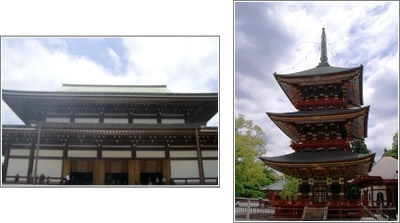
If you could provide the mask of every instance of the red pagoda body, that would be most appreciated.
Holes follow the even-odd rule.
[[[366,175],[371,170],[375,154],[361,154],[353,153],[350,146],[352,141],[361,140],[367,137],[367,126],[369,106],[363,107],[362,84],[363,66],[348,68],[333,67],[329,65],[326,50],[326,36],[323,28],[321,48],[321,61],[317,67],[296,73],[286,74],[274,74],[275,78],[294,106],[299,111],[288,113],[266,113],[269,117],[291,140],[291,146],[294,151],[293,153],[277,157],[261,157],[262,161],[267,165],[283,173],[297,178],[299,184],[296,203],[300,203],[303,206],[332,206],[351,202],[346,200],[345,191],[345,186],[349,180],[361,175]]]

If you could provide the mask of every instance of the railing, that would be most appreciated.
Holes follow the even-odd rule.
[[[329,139],[331,140],[314,140],[296,141],[292,141],[291,145],[290,145],[294,150],[299,151],[306,149],[313,149],[322,147],[323,148],[335,147],[336,148],[342,148],[345,150],[350,150],[350,146],[349,142],[343,139],[333,139],[335,140]]]
[[[171,178],[171,184],[174,185],[200,185],[200,178]],[[207,185],[218,185],[218,178],[204,178],[204,184]]]
[[[33,177],[24,176],[20,176],[19,175],[18,180],[16,176],[7,176],[6,176],[4,181],[3,179],[3,184],[33,184]],[[63,178],[59,177],[45,177],[41,183],[40,178],[40,177],[39,174],[36,178],[36,184],[51,185],[59,185]]]
[[[295,108],[299,110],[303,110],[311,108],[323,107],[327,107],[332,106],[336,108],[345,108],[347,105],[345,99],[333,98],[321,98],[319,99],[311,99],[307,101],[300,101],[295,104]]]
[[[352,220],[353,221],[395,221],[396,219],[395,210],[391,209],[369,210],[363,207],[338,207],[336,208],[330,207],[276,207],[270,206],[266,207],[252,206],[241,205],[235,207],[235,220],[298,220],[317,220],[340,221]],[[386,214],[389,210],[392,212],[393,217]]]

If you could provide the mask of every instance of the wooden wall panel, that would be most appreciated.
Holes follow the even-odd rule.
[[[71,160],[71,172],[93,172],[93,161],[89,160]]]
[[[128,173],[128,161],[124,160],[106,160],[105,163],[106,168],[105,171],[107,173]]]
[[[141,173],[159,173],[163,172],[162,165],[162,160],[141,160],[140,165]]]

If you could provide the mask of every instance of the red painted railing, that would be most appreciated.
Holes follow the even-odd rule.
[[[332,147],[339,148],[345,150],[350,150],[350,145],[348,141],[344,139],[332,139],[328,140],[312,140],[296,141],[292,141],[291,145],[290,145],[294,150],[299,151],[306,149],[307,149],[326,148]]]
[[[323,98],[321,99],[311,99],[308,101],[300,101],[298,102],[294,105],[296,109],[301,110],[307,109],[311,107],[311,108],[322,107],[320,106],[325,107],[333,106],[336,108],[345,108],[347,105],[347,103],[345,99],[333,98]]]

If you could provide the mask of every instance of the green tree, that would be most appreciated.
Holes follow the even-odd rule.
[[[287,183],[283,186],[283,188],[281,192],[281,198],[286,200],[290,200],[295,198],[297,194],[298,190],[298,183],[296,178],[289,176],[286,175],[285,178],[287,179]]]
[[[252,120],[246,120],[245,116],[240,114],[235,119],[235,196],[240,197],[265,197],[265,192],[260,191],[260,187],[272,183],[275,178],[272,171],[265,168],[263,162],[259,159],[260,155],[266,153],[266,143],[265,134],[259,126],[253,124]]]
[[[353,200],[360,199],[361,195],[360,189],[358,185],[347,184],[346,187],[346,196],[348,200]]]
[[[394,134],[393,138],[392,147],[393,148],[389,150],[385,153],[387,154],[397,159],[398,159],[398,131]]]
[[[364,139],[360,140],[357,140],[352,142],[351,144],[351,148],[352,152],[360,154],[367,154],[371,153],[370,149],[369,151],[364,141]]]

